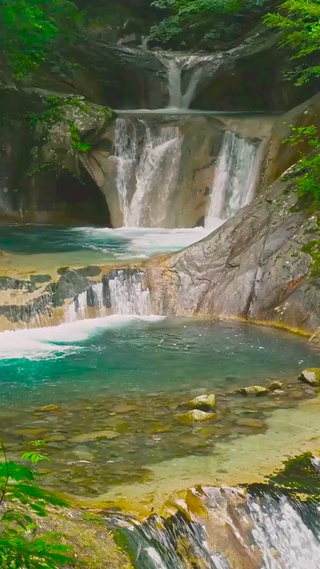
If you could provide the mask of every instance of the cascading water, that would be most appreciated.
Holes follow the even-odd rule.
[[[213,182],[212,195],[207,215],[205,221],[205,227],[209,229],[216,226],[216,222],[217,218],[223,220],[228,219],[237,213],[237,211],[250,202],[253,196],[259,167],[258,152],[259,147],[257,143],[251,141],[241,137],[234,132],[226,131],[224,135],[220,152],[217,160],[214,178]]]
[[[167,64],[168,70],[168,82],[169,98],[168,109],[188,109],[195,94],[198,82],[202,74],[202,68],[197,68],[191,75],[190,80],[184,93],[182,91],[182,76],[183,62],[174,59],[170,59]]]
[[[117,184],[120,206],[123,216],[123,225],[130,227],[167,227],[167,216],[171,213],[171,204],[170,197],[176,187],[179,171],[182,141],[183,140],[178,127],[173,126],[161,127],[160,132],[156,133],[143,121],[140,121],[144,129],[144,134],[140,152],[138,151],[137,136],[137,130],[127,119],[118,119],[116,125]],[[132,130],[130,135],[128,129]]]
[[[167,68],[168,88],[169,99],[167,109],[182,110],[188,110],[197,92],[197,88],[203,77],[207,77],[215,73],[220,65],[223,58],[222,54],[189,54],[165,52],[159,52],[155,54]]]
[[[102,317],[110,314],[148,316],[151,312],[149,288],[145,284],[145,275],[143,271],[132,269],[117,269],[112,271],[104,277],[102,282],[91,285],[74,299],[68,307],[66,318],[68,322],[84,319],[90,316],[90,309],[94,311],[94,316]]]
[[[319,506],[312,504],[303,504],[284,495],[273,496],[267,493],[261,494],[257,498],[249,493],[246,497],[241,490],[229,488],[206,488],[188,491],[193,497],[191,512],[184,500],[179,500],[178,513],[165,518],[155,515],[151,516],[145,523],[141,524],[136,521],[121,519],[112,520],[112,524],[121,528],[120,532],[127,543],[130,551],[135,553],[135,568],[144,569],[231,569],[320,569],[320,545]]]
[[[124,270],[118,270],[111,274],[110,278],[108,280],[108,285],[110,293],[110,302],[113,312],[120,315],[136,314],[142,316],[147,316],[150,312],[150,298],[149,289],[144,286],[144,273],[137,271],[132,272],[131,274]]]
[[[115,154],[117,158],[116,183],[117,185],[120,207],[123,217],[123,225],[128,226],[128,219],[130,211],[129,206],[129,188],[133,182],[136,162],[137,148],[137,143],[136,130],[132,124],[132,135],[129,137],[127,121],[124,119],[116,119],[115,140]]]

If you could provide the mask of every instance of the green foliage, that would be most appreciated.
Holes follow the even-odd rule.
[[[319,0],[287,0],[280,5],[278,12],[267,15],[263,20],[267,26],[274,27],[281,31],[283,35],[279,45],[290,47],[293,52],[292,59],[299,60],[306,57],[311,58],[310,65],[303,65],[298,67],[291,73],[287,76],[296,78],[296,85],[301,85],[308,81],[312,76],[320,76],[320,66],[318,64],[320,49],[320,5]]]
[[[77,107],[82,113],[89,114],[91,109],[82,96],[77,96],[71,95],[67,97],[51,96],[46,99],[46,110],[40,114],[29,114],[28,119],[31,124],[36,125],[39,123],[44,123],[48,129],[59,123],[69,124],[72,147],[76,152],[85,153],[91,150],[91,144],[81,141],[79,130],[72,119],[67,118],[67,114],[68,107]],[[106,118],[111,118],[112,114],[109,109],[104,109]],[[46,169],[44,164],[42,169]]]
[[[310,64],[303,64],[287,75],[288,78],[295,78],[295,84],[299,87],[314,77],[320,76],[320,67],[317,63],[320,51],[320,0],[287,0],[280,5],[278,12],[265,16],[264,21],[268,26],[276,28],[282,32],[282,38],[279,45],[291,48],[293,52],[292,59],[306,59]],[[319,211],[320,201],[320,134],[317,125],[309,125],[301,127],[292,127],[291,135],[282,142],[295,146],[299,145],[302,149],[300,153],[300,160],[297,166],[297,193],[299,198],[306,197],[312,198],[312,210]],[[316,239],[303,246],[302,251],[309,253],[312,259],[312,269],[313,275],[320,276],[320,239]],[[318,235],[320,232],[320,218],[317,214],[317,223]]]
[[[310,125],[305,127],[292,127],[292,133],[289,138],[284,139],[283,143],[289,143],[293,146],[299,145],[310,146],[310,152],[304,150],[300,152],[301,158],[298,164],[297,190],[299,198],[300,197],[307,195],[311,196],[316,207],[320,204],[320,135],[316,126],[314,125]]]
[[[63,507],[67,505],[64,501],[58,498],[52,493],[45,490],[36,485],[36,473],[30,468],[8,460],[3,445],[0,441],[0,451],[4,459],[0,466],[0,508],[2,512],[0,516],[0,569],[57,569],[74,562],[71,549],[61,543],[61,536],[56,533],[37,534],[37,525],[34,515],[41,516],[47,516],[47,505]],[[30,460],[34,464],[41,460],[49,460],[46,456],[33,452],[27,452],[21,459]],[[43,446],[43,441],[41,441],[33,446]]]
[[[192,47],[195,43],[200,47],[210,48],[214,41],[219,40],[228,41],[245,29],[248,23],[247,19],[259,13],[267,5],[267,0],[155,0],[151,5],[166,12],[166,17],[158,24],[152,27],[150,37],[151,41],[171,47],[178,43]]]
[[[72,147],[77,151],[80,152],[85,153],[91,150],[91,144],[85,142],[81,142],[79,130],[74,124],[70,124],[70,131],[72,143]]]
[[[80,21],[80,13],[71,0],[0,0],[0,31],[2,48],[6,57],[6,61],[16,77],[20,79],[28,74],[45,61],[49,52],[51,53],[56,50],[57,42],[71,41],[75,38]]]
[[[296,189],[299,198],[307,197],[311,199],[311,207],[314,211],[318,211],[320,206],[320,135],[315,124],[303,127],[292,127],[292,134],[287,138],[283,140],[283,143],[288,143],[294,146],[300,145],[304,148],[300,152],[301,158],[297,165]],[[320,239],[315,239],[302,247],[302,251],[310,254],[312,261],[312,272],[314,276],[320,276]],[[317,220],[317,225],[318,233],[320,233],[320,219],[318,215]],[[306,150],[309,146],[310,151]]]

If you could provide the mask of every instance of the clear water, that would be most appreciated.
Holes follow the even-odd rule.
[[[267,381],[271,377],[296,377],[300,369],[316,364],[319,357],[318,351],[299,337],[271,329],[242,324],[200,321],[192,319],[163,319],[159,317],[146,317],[115,316],[87,321],[80,321],[51,328],[3,332],[0,336],[0,356],[1,386],[0,401],[10,402],[14,406],[20,398],[26,405],[68,402],[68,397],[79,399],[84,396],[98,399],[101,392],[113,395],[128,395],[132,392],[138,393],[180,391],[198,388],[223,389]]]
[[[0,429],[12,453],[20,452],[30,440],[41,438],[49,442],[48,450],[54,462],[48,481],[54,486],[72,493],[95,496],[123,483],[144,482],[152,477],[151,466],[166,460],[173,461],[178,457],[207,455],[212,453],[217,440],[227,438],[240,437],[268,429],[264,419],[277,407],[291,407],[297,404],[297,395],[262,398],[242,398],[232,392],[238,387],[253,384],[265,385],[270,379],[295,380],[300,369],[319,364],[319,353],[302,339],[275,330],[240,324],[148,317],[144,319],[116,316],[88,321],[82,321],[49,328],[0,333]],[[186,411],[182,404],[198,394],[213,391],[218,395],[217,419],[194,427],[185,424],[181,417]],[[242,425],[239,419],[249,417],[261,419],[261,428]],[[96,438],[94,433],[107,431],[106,437]],[[42,409],[47,405],[57,406],[52,409]],[[301,387],[296,381],[295,391]],[[310,396],[301,392],[301,398]]]

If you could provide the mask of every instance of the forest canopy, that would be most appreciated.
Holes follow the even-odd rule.
[[[267,0],[153,0],[152,5],[164,12],[164,18],[151,29],[151,40],[173,48],[178,44],[188,47],[192,44],[200,48],[208,49],[218,42],[232,42],[238,36],[252,25],[252,21],[265,14],[271,3]]]
[[[16,77],[21,78],[27,75],[47,58],[48,54],[52,57],[55,53],[59,44],[70,42],[75,35],[81,20],[81,15],[75,4],[68,0],[1,0],[0,5],[0,29],[2,49],[4,56],[4,64],[13,72]]]

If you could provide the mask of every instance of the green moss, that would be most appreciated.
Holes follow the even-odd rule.
[[[84,142],[81,141],[80,136],[79,130],[75,124],[71,124],[70,127],[70,132],[72,144],[73,149],[79,152],[85,153],[90,151],[91,149],[91,144]]]
[[[247,486],[248,491],[252,494],[257,495],[264,493],[274,494],[278,495],[279,491],[292,497],[297,496],[306,500],[320,502],[320,477],[319,473],[312,463],[313,454],[309,452],[305,453],[287,460],[283,464],[283,468],[277,471],[270,476],[266,484],[252,484]]]
[[[64,543],[73,547],[76,553],[78,561],[74,567],[93,569],[132,569],[130,562],[126,556],[117,545],[111,533],[109,532],[102,519],[88,512],[83,515],[79,512],[69,511],[68,516],[55,513],[53,513],[47,518],[39,521],[43,529],[47,531],[58,531],[62,536]],[[99,524],[96,522],[99,518]]]
[[[320,277],[320,240],[317,239],[309,242],[301,248],[302,252],[308,253],[311,257],[312,261],[311,269],[312,267],[312,276],[316,277]]]
[[[83,515],[83,520],[95,523],[99,525],[103,525],[104,527],[104,523],[101,517],[98,516],[89,512],[85,512]]]

